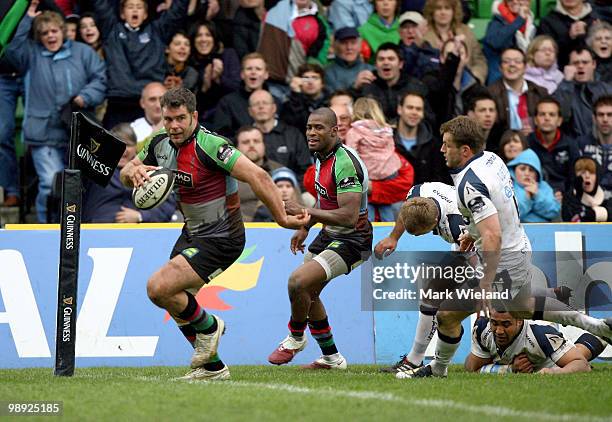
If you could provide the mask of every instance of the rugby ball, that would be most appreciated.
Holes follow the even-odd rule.
[[[150,180],[140,187],[133,189],[132,196],[133,201],[136,207],[143,210],[147,210],[155,208],[164,202],[172,191],[175,177],[174,172],[168,169],[159,167],[159,168],[148,172]]]

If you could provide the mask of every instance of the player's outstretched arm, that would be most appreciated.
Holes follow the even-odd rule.
[[[393,229],[389,236],[383,239],[377,243],[374,249],[375,256],[379,259],[381,259],[389,255],[395,251],[398,242],[405,230],[405,227],[402,220],[399,214],[396,222]]]
[[[464,363],[464,368],[469,372],[478,372],[484,366],[492,362],[492,358],[482,358],[477,356],[472,353],[470,353],[467,357]]]
[[[247,157],[240,155],[237,160],[231,171],[231,175],[239,180],[249,184],[251,188],[258,198],[266,205],[276,222],[282,227],[294,229],[299,229],[309,222],[309,215],[305,210],[298,215],[287,215],[282,201],[280,192],[267,172],[252,162]]]
[[[120,173],[120,179],[124,186],[130,187],[139,187],[143,185],[146,181],[151,180],[147,172],[155,169],[158,167],[143,164],[141,160],[137,157],[136,157],[127,163]]]
[[[568,350],[556,363],[557,367],[541,369],[538,373],[563,374],[579,372],[589,372],[591,368],[589,363],[579,350],[575,346]]]

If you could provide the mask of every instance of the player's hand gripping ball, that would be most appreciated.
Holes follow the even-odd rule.
[[[159,168],[148,172],[150,180],[140,187],[133,189],[132,196],[133,201],[137,208],[144,210],[152,209],[158,206],[164,202],[172,191],[175,177],[174,172],[168,169],[159,167]]]

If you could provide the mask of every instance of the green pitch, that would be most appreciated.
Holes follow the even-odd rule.
[[[0,402],[15,401],[64,401],[64,418],[74,420],[189,420],[193,418],[217,421],[348,421],[415,420],[452,421],[488,419],[535,421],[612,421],[612,365],[600,364],[591,373],[560,376],[528,375],[515,374],[506,376],[469,374],[454,367],[448,379],[398,380],[387,374],[380,374],[374,366],[353,366],[343,372],[315,372],[302,370],[297,367],[231,366],[232,381],[214,382],[189,382],[173,380],[186,372],[186,368],[168,367],[124,368],[79,368],[73,378],[55,378],[49,369],[0,370]]]

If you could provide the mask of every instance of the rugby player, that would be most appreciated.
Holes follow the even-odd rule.
[[[311,221],[292,236],[290,247],[293,253],[304,252],[304,242],[311,226],[320,221],[324,227],[310,245],[304,257],[304,263],[293,272],[288,281],[288,289],[291,306],[291,317],[289,323],[289,334],[271,354],[268,359],[270,363],[278,365],[289,363],[297,353],[305,348],[307,340],[304,334],[307,325],[322,351],[322,356],[306,367],[312,369],[347,369],[346,359],[339,353],[334,341],[325,308],[319,296],[329,281],[343,274],[347,274],[370,256],[373,236],[372,227],[367,218],[367,199],[368,177],[365,166],[354,150],[345,146],[339,141],[336,114],[330,108],[318,108],[310,114],[306,128],[306,134],[309,150],[315,154],[315,186],[317,193],[317,201],[314,208],[308,208],[305,212],[311,216]],[[288,215],[299,215],[304,212],[298,204],[287,201],[285,205]]]
[[[462,238],[462,233],[467,224],[457,207],[455,187],[437,182],[431,182],[413,186],[407,196],[407,200],[402,206],[397,220],[394,227],[389,236],[379,241],[373,250],[379,260],[395,251],[399,240],[405,231],[413,235],[417,236],[432,232],[447,242],[455,245],[458,251]],[[419,306],[419,316],[414,340],[410,352],[402,357],[395,365],[381,369],[382,372],[394,373],[408,369],[416,369],[422,366],[426,350],[436,331],[436,320],[437,304],[433,303],[421,302]],[[472,245],[464,243],[464,251]]]
[[[446,377],[447,368],[458,346],[463,332],[461,321],[475,311],[484,311],[487,317],[490,307],[490,298],[494,280],[496,289],[499,284],[504,284],[511,299],[504,304],[517,319],[539,319],[578,327],[602,338],[609,343],[612,336],[612,317],[605,320],[591,317],[574,310],[554,298],[542,296],[533,297],[531,293],[531,245],[520,223],[516,201],[509,172],[502,160],[495,154],[484,150],[484,136],[476,121],[465,116],[459,116],[442,125],[440,130],[443,137],[442,149],[457,191],[459,212],[470,220],[468,230],[483,261],[485,275],[480,281],[482,300],[475,298],[474,306],[458,309],[441,308],[437,315],[438,325],[438,340],[436,346],[436,358],[429,364],[418,369],[397,373],[396,378]]]
[[[596,337],[589,333],[584,333],[573,343],[564,338],[562,334],[551,326],[514,318],[510,313],[505,310],[492,309],[490,319],[478,318],[473,328],[471,350],[465,362],[465,369],[470,372],[492,373],[503,374],[513,372],[530,373],[534,372],[559,374],[577,372],[587,372],[591,369],[588,362],[594,359],[604,351],[606,344]]]
[[[206,312],[197,302],[194,296],[200,288],[230,266],[241,255],[245,242],[245,232],[240,210],[236,179],[246,182],[271,212],[276,222],[286,228],[299,228],[309,221],[307,214],[301,212],[289,217],[284,209],[280,194],[269,175],[230,145],[226,139],[208,131],[199,125],[195,96],[188,89],[176,88],[168,91],[162,96],[161,101],[164,128],[154,134],[139,154],[121,170],[121,180],[127,186],[139,187],[149,180],[148,171],[160,166],[177,171],[174,188],[185,222],[182,232],[172,250],[169,261],[147,280],[147,294],[152,302],[168,311],[177,323],[181,331],[194,348],[191,364],[192,369],[184,379],[229,379],[229,368],[221,361],[217,353],[218,344],[225,325],[222,319]]]

